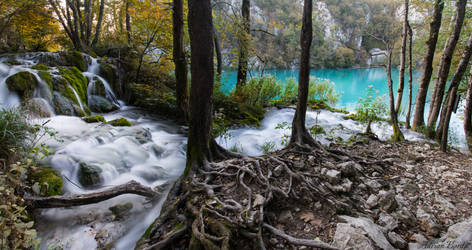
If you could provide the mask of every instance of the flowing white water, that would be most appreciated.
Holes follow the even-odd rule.
[[[70,85],[67,86],[72,90],[79,105],[82,111],[84,111],[84,107],[82,102],[78,94],[74,88]]]
[[[100,83],[103,84],[106,93],[106,98],[114,104],[119,105],[117,106],[122,106],[122,103],[120,103],[115,94],[113,90],[106,79],[98,75],[100,64],[98,63],[98,59],[91,57],[90,58],[90,64],[89,64],[87,72],[83,72],[84,75],[88,78],[89,84],[87,90],[88,95],[89,97],[95,94],[94,91],[96,86],[95,85]],[[100,81],[96,81],[97,78]]]
[[[105,115],[106,120],[110,120],[119,117],[125,117],[133,123],[133,127],[114,127],[97,123],[93,124],[87,124],[77,117],[57,116],[52,118],[48,125],[58,131],[59,136],[64,142],[60,143],[51,138],[46,141],[57,152],[48,159],[48,163],[71,181],[65,181],[64,190],[68,193],[84,193],[93,192],[135,180],[146,186],[154,187],[168,180],[177,178],[183,171],[185,164],[185,150],[186,138],[182,133],[184,129],[170,122],[166,122],[135,109],[128,107],[113,114]],[[110,200],[95,204],[68,209],[48,209],[44,211],[39,219],[38,229],[43,240],[42,248],[46,249],[48,244],[52,244],[69,249],[94,249],[98,247],[97,242],[105,235],[114,243],[115,249],[131,249],[145,230],[159,214],[162,200],[156,204],[147,204],[144,198],[133,195],[123,195]],[[80,185],[78,175],[80,164],[100,166],[102,183],[100,188],[86,189]],[[129,202],[133,204],[130,217],[123,221],[113,221],[109,207]]]

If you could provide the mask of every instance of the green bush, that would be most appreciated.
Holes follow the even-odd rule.
[[[360,98],[358,103],[356,107],[356,115],[355,119],[362,123],[367,124],[366,132],[368,133],[372,132],[370,126],[372,122],[379,121],[383,120],[382,116],[388,113],[387,105],[385,101],[386,99],[386,95],[379,96],[375,97],[375,94],[379,92],[375,90],[371,84],[367,89],[366,98]]]
[[[280,96],[275,102],[276,104],[283,105],[287,105],[294,104],[297,102],[298,98],[298,83],[295,78],[286,78],[285,83]]]
[[[12,154],[12,152],[22,148],[26,146],[26,142],[32,133],[33,132],[33,128],[27,121],[25,114],[19,110],[15,109],[9,110],[3,109],[5,110],[0,110],[0,159],[1,159],[7,162]]]
[[[309,85],[308,102],[311,103],[318,103],[320,102],[327,103],[330,105],[334,106],[341,96],[337,92],[336,94],[334,87],[334,83],[330,81],[327,79],[315,78],[311,78],[310,81]]]
[[[251,78],[245,85],[238,88],[232,92],[232,96],[237,100],[243,103],[265,107],[270,105],[271,100],[277,97],[281,94],[281,90],[280,83],[276,81],[275,76],[269,75],[264,76]]]

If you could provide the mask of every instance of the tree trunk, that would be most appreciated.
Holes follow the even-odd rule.
[[[405,60],[406,48],[407,44],[408,22],[408,20],[409,0],[405,0],[405,5],[404,3],[405,8],[403,28],[402,37],[401,53],[400,58],[399,81],[399,85],[397,94],[397,98],[395,108],[395,110],[397,114],[399,113],[402,100],[403,93],[404,87],[404,82]]]
[[[463,53],[457,69],[454,75],[449,88],[446,96],[446,100],[444,101],[444,105],[441,111],[440,120],[436,134],[436,138],[440,139],[442,144],[444,137],[444,132],[446,135],[446,146],[447,144],[447,133],[449,125],[451,115],[453,111],[453,106],[457,97],[457,90],[460,83],[465,73],[469,63],[469,61],[472,55],[472,33],[469,37],[467,45]]]
[[[220,81],[222,73],[222,58],[221,49],[218,36],[217,37],[217,32],[215,28],[214,33],[214,43],[216,56],[217,64],[217,75],[218,81]]]
[[[409,54],[409,71],[408,90],[408,105],[406,117],[406,126],[409,130],[410,128],[410,120],[412,101],[412,94],[413,70],[412,51],[412,37],[413,35],[412,30],[408,22],[409,48],[408,46]]]
[[[236,87],[243,86],[246,84],[247,78],[249,50],[250,36],[250,0],[242,0],[242,26],[239,37],[239,60],[237,78],[237,82]]]
[[[427,126],[431,129],[434,129],[436,124],[443,100],[444,92],[450,69],[453,54],[459,38],[462,28],[464,19],[467,0],[458,0],[456,3],[457,13],[456,20],[452,34],[449,38],[445,48],[444,48],[439,67],[437,80],[431,99],[430,113],[429,111]]]
[[[125,13],[126,11],[125,18],[126,18],[125,21],[126,25],[127,39],[128,44],[131,43],[131,31],[132,33],[131,26],[131,22],[129,10],[131,5],[130,0],[125,0],[126,2]]]
[[[305,126],[308,94],[309,87],[310,55],[310,49],[313,36],[312,19],[312,0],[304,0],[303,17],[302,29],[300,39],[301,51],[299,75],[298,98],[297,106],[292,124],[292,132],[290,142],[290,144],[294,143],[302,145],[305,144],[312,146],[316,145],[316,143],[307,130]]]
[[[174,0],[173,3],[173,58],[175,66],[176,88],[176,100],[178,115],[183,121],[188,121],[188,90],[187,67],[185,55],[184,36],[183,0]]]
[[[444,6],[444,0],[435,0],[433,13],[432,20],[430,24],[430,31],[429,38],[427,42],[427,48],[426,53],[424,59],[424,63],[422,77],[420,81],[416,100],[415,105],[414,115],[412,127],[414,130],[418,130],[422,126],[424,125],[424,113],[426,98],[431,77],[433,69],[433,60],[435,52],[440,28],[441,24],[442,13]]]
[[[388,84],[389,92],[390,115],[393,131],[393,133],[392,137],[393,141],[403,141],[404,137],[400,129],[399,128],[397,114],[395,108],[395,103],[393,91],[393,83],[391,75],[391,68],[392,54],[393,48],[386,48],[388,49],[387,60],[387,64],[385,68],[387,75]]]
[[[471,71],[469,75],[469,80],[467,92],[466,97],[466,104],[464,112],[464,130],[466,138],[466,141],[469,151],[472,152],[472,68]]]
[[[41,197],[24,197],[29,209],[48,208],[68,207],[85,205],[97,203],[105,200],[110,199],[123,194],[134,194],[143,196],[151,198],[157,198],[161,193],[153,190],[152,188],[146,187],[135,181],[130,181],[130,182],[120,185],[114,187],[106,190],[100,191],[93,193],[70,195],[61,196]]]
[[[92,25],[92,0],[85,0],[85,11],[87,20],[86,27],[85,42],[88,47],[90,45],[90,41]]]
[[[94,38],[91,45],[93,47],[95,47],[99,39],[100,34],[101,30],[101,25],[103,20],[104,4],[104,0],[102,0],[100,1],[99,14],[96,26],[96,30]]]

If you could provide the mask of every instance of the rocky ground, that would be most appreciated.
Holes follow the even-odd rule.
[[[191,184],[199,194],[191,198],[187,204],[196,218],[189,230],[194,236],[201,236],[200,240],[212,239],[215,244],[229,242],[233,246],[257,249],[307,249],[318,245],[342,249],[472,249],[472,210],[470,204],[472,200],[472,158],[461,153],[443,153],[433,144],[422,142],[403,142],[399,143],[383,142],[358,134],[349,144],[338,144],[326,149],[318,148],[291,147],[262,157],[248,157],[211,164],[210,168],[194,176]],[[233,234],[227,234],[212,230],[214,219],[226,222]],[[172,246],[177,249],[188,244],[183,241],[176,242]],[[153,237],[157,239],[163,235],[158,233]],[[253,243],[249,244],[247,239],[253,239]]]

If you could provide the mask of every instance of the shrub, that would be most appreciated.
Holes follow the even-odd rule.
[[[0,159],[2,159],[6,162],[8,162],[9,158],[12,154],[13,151],[18,151],[18,149],[25,147],[27,138],[31,135],[33,131],[33,127],[28,124],[25,114],[20,111],[16,109],[9,110],[3,109],[5,110],[0,110]]]
[[[279,96],[281,91],[280,83],[275,80],[275,76],[266,75],[264,76],[251,78],[245,85],[238,88],[232,92],[232,96],[237,100],[244,103],[251,105],[257,106],[261,106],[265,107],[270,105],[270,101]]]
[[[295,78],[286,78],[284,86],[282,92],[279,99],[275,102],[278,104],[287,105],[294,104],[297,102],[298,98],[298,84]]]
[[[386,97],[385,95],[374,97],[374,94],[379,92],[374,89],[372,85],[370,85],[367,90],[366,97],[364,98],[360,98],[358,103],[356,107],[356,119],[362,123],[367,124],[366,133],[371,133],[371,123],[377,121],[383,120],[382,117],[388,112],[387,108],[387,104],[385,103]]]
[[[311,103],[315,103],[320,102],[327,103],[330,105],[335,105],[338,100],[339,100],[340,96],[339,94],[335,92],[334,85],[335,84],[327,79],[315,78],[311,78],[310,81],[309,85],[308,102]]]

